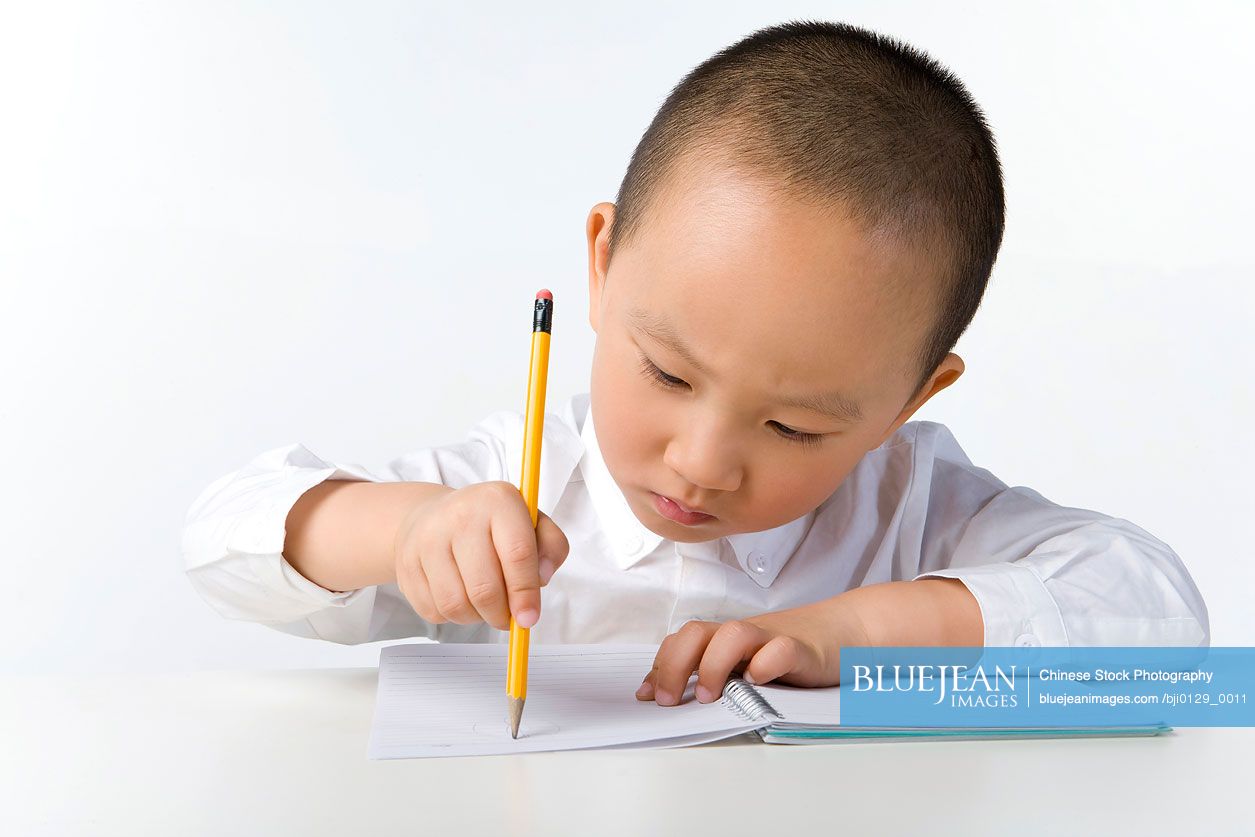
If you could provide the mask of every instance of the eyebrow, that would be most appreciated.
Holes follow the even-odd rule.
[[[842,422],[855,423],[863,420],[862,409],[856,400],[840,392],[830,392],[821,394],[789,395],[776,398],[779,404],[808,410]],[[635,326],[656,341],[666,346],[699,371],[709,374],[707,367],[698,360],[689,345],[678,335],[669,321],[664,316],[637,308],[630,308],[627,315]]]

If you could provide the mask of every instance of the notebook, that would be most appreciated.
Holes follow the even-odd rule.
[[[658,650],[655,645],[533,645],[530,650],[527,700],[518,739],[511,738],[506,723],[506,645],[425,643],[389,646],[381,649],[376,706],[368,752],[371,759],[483,755],[593,748],[664,748],[706,743],[751,732],[767,743],[807,744],[825,742],[1155,735],[1172,729],[1166,725],[1052,728],[855,728],[839,726],[840,688],[800,688],[773,684],[753,686],[738,678],[730,679],[719,702],[697,703],[692,676],[679,705],[665,707],[634,697]]]

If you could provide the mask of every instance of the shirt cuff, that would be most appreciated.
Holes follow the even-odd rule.
[[[911,580],[930,577],[955,578],[962,581],[976,599],[981,611],[984,628],[984,646],[989,647],[1069,647],[1069,641],[1058,606],[1042,581],[1032,569],[1014,563],[996,562],[991,564],[940,570],[921,574]]]
[[[366,588],[344,591],[331,591],[304,577],[281,554],[257,555],[251,553],[248,557],[249,566],[260,582],[270,590],[280,594],[287,600],[306,602],[323,607],[344,607],[350,604],[363,593]]]
[[[228,537],[227,546],[230,551],[247,555],[249,567],[264,586],[289,601],[304,602],[320,606],[348,606],[363,590],[331,591],[301,575],[282,555],[286,540],[286,518],[300,497],[312,488],[329,479],[352,477],[340,469],[332,467],[326,469],[310,470],[285,483],[280,491],[270,497],[264,506],[237,524]]]
[[[286,539],[286,520],[291,509],[302,495],[315,486],[329,479],[361,479],[360,475],[330,465],[324,468],[306,468],[287,464],[282,467],[290,472],[274,484],[264,486],[265,494],[256,498],[254,505],[234,514],[207,515],[188,524],[183,533],[183,550],[189,557],[188,571],[194,575],[206,576],[206,583],[217,582],[216,587],[229,588],[234,594],[226,597],[226,591],[215,597],[230,605],[225,612],[250,614],[233,616],[261,621],[291,621],[327,607],[346,607],[358,599],[367,588],[347,591],[331,591],[304,577],[282,555]],[[258,589],[265,590],[265,607],[256,601]],[[251,574],[257,583],[245,583],[244,573]],[[241,583],[248,595],[238,596]]]

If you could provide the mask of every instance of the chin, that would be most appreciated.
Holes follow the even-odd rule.
[[[725,527],[719,518],[700,528],[690,527],[661,518],[655,512],[653,516],[656,523],[652,524],[644,524],[657,534],[676,542],[687,543],[699,543],[714,540],[722,536]]]
[[[638,522],[655,534],[676,542],[689,543],[698,543],[716,539],[723,534],[715,529],[721,527],[722,521],[716,517],[711,526],[697,529],[674,522],[662,517],[651,507],[640,509],[634,503],[629,503]]]
[[[713,531],[705,534],[688,529],[683,529],[683,531],[678,532],[673,536],[668,536],[670,540],[682,543],[700,543],[715,540],[722,536],[722,533]]]

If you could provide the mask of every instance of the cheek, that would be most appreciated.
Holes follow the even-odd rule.
[[[755,528],[771,528],[794,519],[816,508],[833,494],[859,459],[847,451],[834,451],[828,454],[805,450],[800,456],[782,456],[768,457],[756,467],[755,498],[746,506],[754,518]]]
[[[629,351],[599,341],[594,353],[590,389],[591,407],[604,460],[613,476],[640,476],[641,465],[653,458],[661,458],[665,441],[663,429],[667,426],[669,403],[639,371],[639,363]]]

